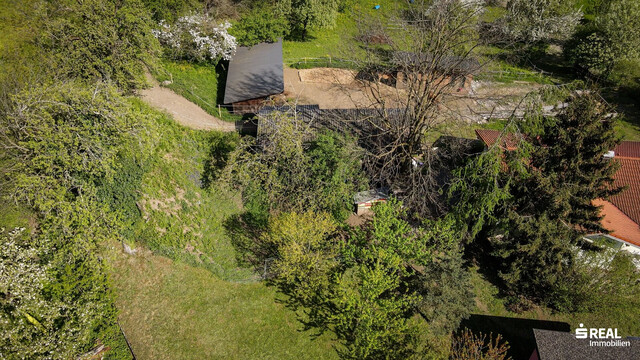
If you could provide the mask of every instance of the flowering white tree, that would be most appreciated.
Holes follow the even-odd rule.
[[[220,24],[216,23],[206,15],[192,14],[178,19],[174,24],[170,25],[163,21],[160,22],[160,29],[151,30],[153,34],[167,50],[168,54],[175,58],[184,58],[197,61],[216,61],[221,58],[227,60],[231,58],[237,46],[236,38],[229,34],[228,29],[232,26],[228,21]]]
[[[0,313],[0,329],[5,339],[0,341],[0,353],[7,351],[7,355],[11,354],[26,358],[47,353],[52,346],[47,340],[46,336],[39,336],[48,332],[42,322],[43,312],[49,312],[47,304],[42,295],[43,286],[49,279],[48,266],[40,263],[39,259],[41,254],[36,248],[27,244],[21,239],[24,228],[16,228],[6,233],[3,227],[0,231],[1,236],[0,253],[0,305],[2,309]],[[24,342],[24,338],[41,340]],[[23,347],[25,343],[29,345]]]
[[[507,7],[507,14],[500,20],[502,32],[506,39],[528,43],[534,43],[539,41],[560,40],[565,40],[572,36],[576,27],[584,14],[579,10],[572,9],[572,3],[564,0],[509,0]]]

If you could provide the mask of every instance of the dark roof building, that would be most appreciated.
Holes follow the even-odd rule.
[[[640,338],[629,338],[614,340],[603,340],[577,339],[574,334],[567,332],[533,329],[536,342],[536,348],[530,358],[530,360],[581,360],[585,359],[596,360],[634,360],[640,358]]]
[[[226,82],[224,98],[224,104],[230,104],[255,99],[264,98],[271,95],[283,93],[284,89],[282,44],[281,38],[278,42],[272,43],[263,43],[250,47],[238,47],[233,58],[230,62]]]

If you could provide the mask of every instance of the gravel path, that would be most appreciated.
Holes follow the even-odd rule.
[[[147,79],[153,86],[152,88],[141,90],[140,94],[143,100],[154,107],[163,110],[172,115],[177,122],[183,125],[194,129],[205,130],[216,130],[226,132],[231,132],[236,130],[235,124],[221,120],[207,113],[197,105],[167,88],[161,87],[155,79],[149,74],[147,74]]]

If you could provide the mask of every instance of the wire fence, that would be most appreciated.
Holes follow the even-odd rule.
[[[486,70],[477,75],[481,79],[500,81],[531,81],[552,83],[549,79],[552,73],[541,69],[532,64],[531,65],[532,70],[528,70],[520,69],[508,66],[502,66],[496,70]],[[358,62],[353,60],[329,56],[323,57],[312,57],[292,58],[284,59],[283,63],[291,68],[300,69],[306,69],[318,67],[343,68],[350,69],[356,69]]]
[[[284,64],[290,67],[298,69],[305,69],[317,67],[347,68],[350,69],[356,68],[357,62],[353,60],[346,59],[333,57],[329,55],[325,57],[306,57],[291,59],[284,59]]]

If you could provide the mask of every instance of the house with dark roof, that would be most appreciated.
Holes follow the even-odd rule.
[[[624,141],[610,151],[607,156],[620,163],[620,167],[614,176],[614,187],[627,187],[623,191],[607,200],[601,199],[593,200],[595,205],[602,206],[601,211],[602,218],[601,222],[604,228],[611,232],[607,234],[591,234],[585,238],[589,241],[604,238],[618,243],[617,248],[636,254],[640,254],[640,142]],[[502,134],[497,130],[482,130],[476,130],[477,137],[484,142],[487,147],[496,144],[506,150],[514,150],[518,141],[512,134]]]
[[[255,112],[272,97],[284,93],[284,82],[282,41],[280,38],[276,43],[263,43],[250,47],[238,47],[230,63],[227,75],[223,103],[232,105],[234,113],[244,113]]]

